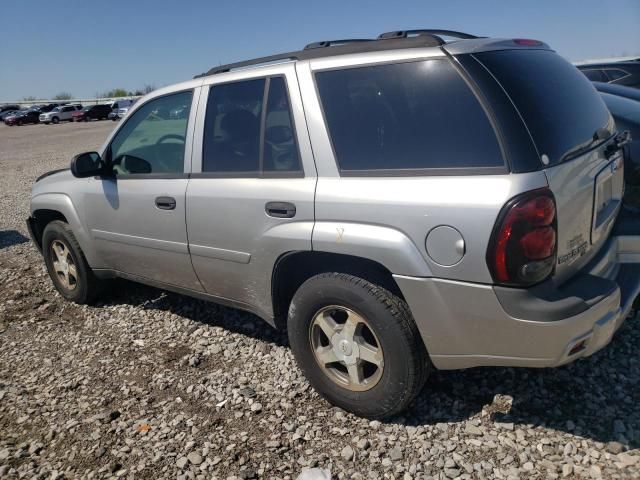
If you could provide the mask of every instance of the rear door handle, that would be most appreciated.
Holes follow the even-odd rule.
[[[265,210],[267,214],[272,217],[279,218],[293,218],[296,214],[296,208],[293,203],[285,202],[268,202],[265,206]]]
[[[166,196],[160,196],[162,197],[157,197],[155,200],[155,204],[159,209],[166,210],[172,210],[176,208],[176,202],[175,198]]]

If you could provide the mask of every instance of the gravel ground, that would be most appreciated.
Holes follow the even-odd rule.
[[[296,479],[307,468],[329,469],[334,479],[407,478],[640,478],[640,368],[637,350],[640,340],[638,320],[627,321],[608,348],[588,359],[554,370],[489,368],[433,374],[420,397],[405,415],[388,422],[369,422],[332,407],[313,392],[296,367],[284,336],[249,314],[120,280],[97,307],[80,307],[63,301],[55,292],[36,250],[27,242],[24,223],[31,184],[42,172],[66,166],[72,154],[98,147],[114,125],[110,122],[50,126],[0,127],[0,367],[0,478],[235,478]]]

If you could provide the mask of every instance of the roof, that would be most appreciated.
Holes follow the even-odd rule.
[[[591,69],[607,69],[622,68],[622,67],[634,69],[640,69],[640,61],[620,61],[618,62],[590,63],[586,64],[574,64],[577,68],[586,70]]]
[[[640,62],[640,55],[634,55],[636,56],[614,57],[594,59],[589,59],[577,62],[574,62],[574,65],[579,67],[586,66],[592,66],[606,64],[616,64],[622,62]]]
[[[284,61],[304,60],[357,53],[413,48],[438,47],[447,43],[443,37],[458,39],[473,39],[482,38],[469,34],[450,30],[432,29],[422,29],[420,30],[410,30],[387,32],[380,35],[375,39],[348,39],[323,41],[311,43],[306,46],[302,50],[267,56],[245,61],[214,67],[202,74],[196,76],[195,78],[226,72],[235,69]]]

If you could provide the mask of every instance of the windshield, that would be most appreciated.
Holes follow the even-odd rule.
[[[61,111],[61,107],[56,107],[51,111],[54,112],[59,112]]]
[[[580,71],[554,52],[547,50],[505,50],[479,53],[475,55],[493,74],[508,94],[522,117],[528,128],[544,163],[553,165],[569,159],[613,134],[613,121],[602,99],[591,83]]]
[[[86,112],[87,111],[91,110],[94,107],[90,106],[87,106],[82,109],[82,110]]]

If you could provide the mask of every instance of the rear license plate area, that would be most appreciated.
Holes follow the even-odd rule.
[[[591,236],[591,243],[595,244],[602,238],[608,235],[613,225],[618,211],[621,205],[624,188],[623,158],[620,151],[598,174],[595,179],[594,201],[593,212],[593,220]]]

